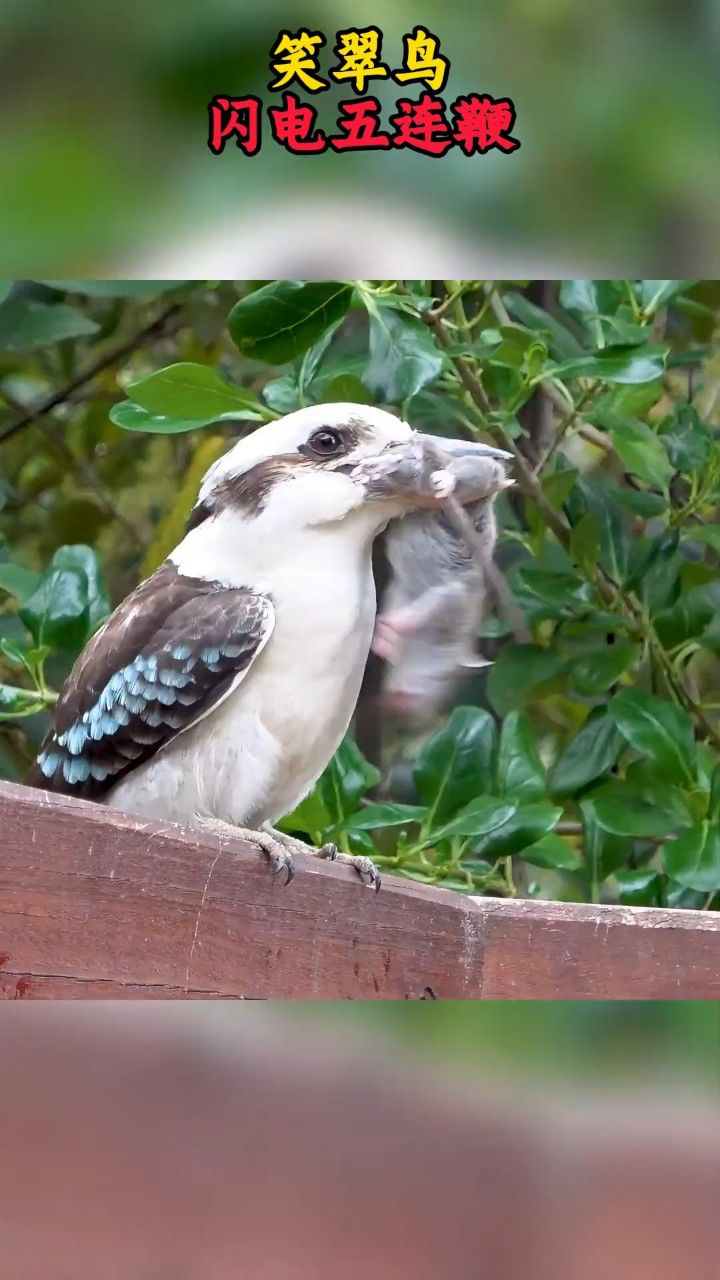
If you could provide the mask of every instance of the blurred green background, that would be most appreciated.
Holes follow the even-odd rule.
[[[445,1001],[423,1011],[414,1004],[399,1009],[397,1003],[364,1001],[349,1005],[310,1004],[284,1015],[283,1023],[331,1035],[333,1030],[357,1036],[358,1045],[369,1058],[374,1044],[379,1054],[396,1053],[400,1059],[425,1067],[438,1082],[446,1069],[449,1080],[503,1081],[510,1087],[538,1088],[549,1098],[574,1085],[580,1096],[621,1096],[625,1088],[639,1100],[659,1093],[670,1097],[683,1081],[707,1094],[716,1092],[720,1042],[720,1010],[712,1002],[567,1002],[541,1001],[479,1002]],[[221,1034],[232,1035],[229,1020],[219,1010],[212,1016]]]
[[[154,6],[127,0],[120,6],[5,0],[2,6],[2,83],[0,248],[7,274],[278,276],[572,275],[716,275],[720,179],[716,143],[720,18],[715,0],[647,4],[640,0],[609,0],[601,6],[579,6],[568,0],[516,0],[425,5],[421,14],[404,3],[384,4],[358,17],[352,6],[290,1],[259,9],[224,0]],[[320,62],[328,70],[337,29],[373,21],[384,30],[384,58],[397,67],[404,35],[420,20],[438,35],[452,68],[445,98],[476,91],[514,99],[521,149],[509,158],[496,152],[467,159],[455,148],[440,163],[406,151],[295,157],[267,138],[261,154],[248,160],[232,146],[216,158],[207,149],[207,102],[215,93],[258,93],[266,104],[279,99],[267,90],[269,50],[281,28],[323,31],[328,39]],[[336,87],[314,99],[323,123],[334,122],[337,100],[349,91]],[[394,81],[371,86],[383,103],[383,118],[403,91]]]

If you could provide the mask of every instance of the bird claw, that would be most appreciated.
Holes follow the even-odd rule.
[[[374,889],[376,893],[381,889],[382,877],[377,865],[368,857],[363,855],[341,855],[341,860],[355,869],[366,886]]]
[[[280,877],[284,874],[283,886],[287,886],[293,879],[295,874],[294,863],[292,853],[273,841],[266,844],[264,838],[261,847],[270,865],[274,877]]]
[[[294,877],[294,864],[291,850],[285,847],[276,834],[232,825],[222,820],[196,813],[196,821],[200,829],[211,831],[222,839],[241,839],[260,848],[270,865],[274,878],[284,875],[283,886],[288,885]]]
[[[330,843],[317,850],[317,856],[335,862],[353,867],[360,877],[364,885],[373,888],[378,893],[382,883],[382,876],[376,864],[368,857],[364,855],[353,855],[340,852],[336,845]]]

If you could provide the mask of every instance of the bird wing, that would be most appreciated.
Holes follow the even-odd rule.
[[[215,708],[239,684],[275,627],[272,600],[247,588],[227,588],[218,583],[181,575],[171,562],[167,562],[129,595],[81,653],[60,695],[50,728],[27,782],[50,790],[92,798],[99,795]]]

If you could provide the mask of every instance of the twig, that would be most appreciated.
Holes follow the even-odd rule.
[[[110,490],[90,462],[76,455],[61,436],[51,431],[45,423],[39,422],[38,427],[43,433],[50,447],[56,450],[94,493],[102,510],[119,525],[138,548],[143,549],[143,541],[133,524],[120,512],[115,504]],[[0,393],[10,408],[22,413],[24,407],[4,387]]]
[[[517,607],[503,575],[497,568],[482,539],[469,516],[452,492],[443,502],[442,507],[448,519],[466,543],[473,554],[483,577],[488,581],[496,597],[499,607],[518,642],[527,643],[531,638],[521,611]],[[430,442],[424,442],[424,453],[440,469],[450,469],[451,462],[441,449]]]
[[[66,402],[73,393],[92,380],[112,364],[130,354],[142,343],[164,329],[168,321],[181,313],[181,304],[173,303],[165,308],[155,319],[124,343],[99,357],[86,369],[58,391],[54,392],[36,405],[24,411],[20,416],[0,437],[0,446],[22,430]]]
[[[538,475],[542,472],[562,441],[567,431],[572,424],[579,420],[580,424],[577,428],[578,434],[603,448],[608,452],[612,452],[612,447],[601,434],[580,419],[580,410],[590,397],[595,387],[586,387],[579,399],[561,421],[550,446],[537,463],[535,470]],[[551,380],[546,379],[540,384],[548,397],[558,410],[568,410],[567,404]],[[589,433],[594,433],[592,440]]]

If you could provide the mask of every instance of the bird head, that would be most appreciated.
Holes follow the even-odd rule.
[[[188,528],[230,508],[251,520],[266,515],[264,523],[295,527],[333,522],[360,508],[375,508],[371,516],[380,528],[386,521],[418,504],[409,495],[406,472],[395,464],[406,460],[411,465],[425,441],[451,459],[482,454],[499,458],[510,456],[478,443],[422,435],[396,415],[372,406],[344,402],[309,406],[263,426],[238,442],[210,468],[205,477]],[[382,459],[393,465],[377,468]]]

